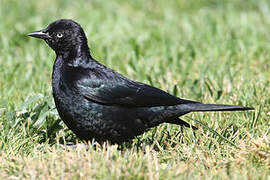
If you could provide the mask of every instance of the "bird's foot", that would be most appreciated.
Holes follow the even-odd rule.
[[[84,143],[78,143],[74,144],[72,143],[69,143],[65,144],[60,144],[60,147],[65,150],[78,150],[82,149],[89,150],[89,145]]]

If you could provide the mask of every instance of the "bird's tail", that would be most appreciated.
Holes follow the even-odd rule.
[[[190,104],[186,104],[188,105],[187,109],[188,108],[190,112],[195,112],[212,111],[241,111],[250,110],[254,110],[254,108],[250,107],[239,106],[235,105],[230,105],[214,104],[208,104],[196,103],[192,103]]]

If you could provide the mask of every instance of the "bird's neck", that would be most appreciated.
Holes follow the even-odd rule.
[[[64,61],[68,66],[79,67],[83,67],[90,63],[92,58],[90,54],[90,52],[89,48],[87,44],[80,44],[82,45],[77,45],[76,47],[69,51],[66,51],[58,55],[62,56],[62,57]]]

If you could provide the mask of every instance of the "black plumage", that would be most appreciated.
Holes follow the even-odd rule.
[[[133,81],[110,69],[96,61],[91,55],[87,43],[87,39],[81,26],[77,23],[71,20],[65,19],[61,19],[50,24],[46,29],[28,34],[30,36],[43,39],[56,52],[56,59],[54,63],[52,79],[53,95],[57,110],[61,118],[70,129],[80,138],[86,140],[94,139],[98,141],[104,141],[108,140],[112,142],[119,143],[129,140],[143,133],[150,128],[166,122],[180,125],[189,126],[189,124],[181,120],[179,117],[190,112],[205,111],[223,111],[250,110],[254,108],[240,106],[207,104],[178,98],[154,87],[138,82]]]

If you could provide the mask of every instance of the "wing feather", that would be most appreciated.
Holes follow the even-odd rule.
[[[112,71],[113,74],[103,74],[91,73],[91,77],[79,80],[77,84],[79,90],[82,95],[87,99],[97,103],[106,104],[111,104],[123,106],[136,107],[141,107],[164,106],[168,106],[186,103],[198,103],[193,101],[183,99],[173,96],[166,92],[157,88],[148,85],[143,83],[132,81],[117,73]]]

